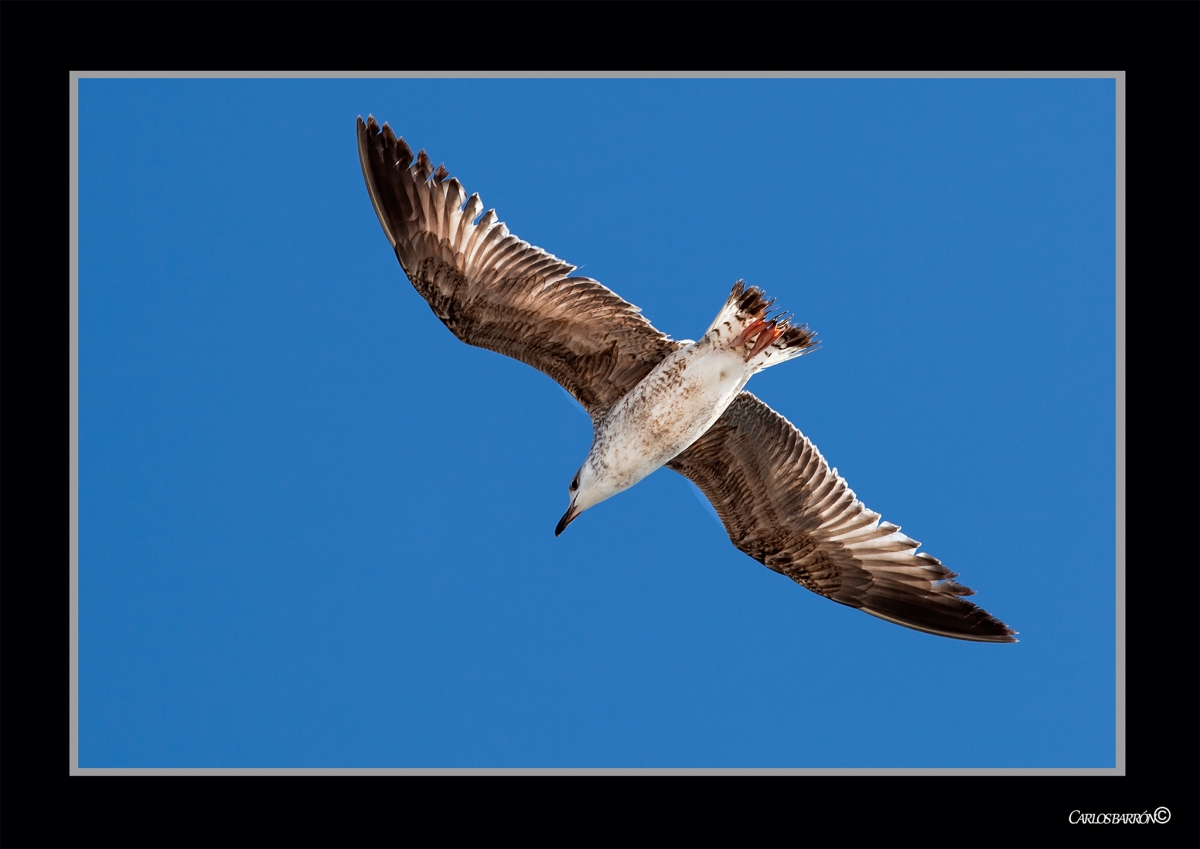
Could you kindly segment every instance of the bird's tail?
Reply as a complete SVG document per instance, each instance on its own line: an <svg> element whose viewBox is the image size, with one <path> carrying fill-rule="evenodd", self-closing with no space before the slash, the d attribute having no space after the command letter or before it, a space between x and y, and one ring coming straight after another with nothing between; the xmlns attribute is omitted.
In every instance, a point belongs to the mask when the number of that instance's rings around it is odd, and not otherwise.
<svg viewBox="0 0 1200 849"><path fill-rule="evenodd" d="M774 300L768 300L760 288L746 286L740 279L735 285L727 301L705 334L717 343L742 350L745 361L757 370L783 362L808 352L816 348L815 335L806 325L795 326L790 323L790 316L768 316Z"/></svg>

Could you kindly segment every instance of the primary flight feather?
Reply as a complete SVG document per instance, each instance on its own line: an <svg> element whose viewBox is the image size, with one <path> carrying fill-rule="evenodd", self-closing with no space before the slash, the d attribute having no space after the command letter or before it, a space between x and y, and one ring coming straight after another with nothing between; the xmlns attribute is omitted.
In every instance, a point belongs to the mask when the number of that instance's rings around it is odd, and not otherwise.
<svg viewBox="0 0 1200 849"><path fill-rule="evenodd" d="M408 279L442 322L462 341L516 358L551 376L580 402L594 421L593 447L569 486L570 505L555 530L556 536L589 507L629 487L664 464L692 480L712 504L737 549L822 596L892 622L932 634L974 641L1015 642L1013 630L962 597L974 594L935 558L916 549L921 545L865 507L801 432L743 387L754 373L814 349L813 334L769 312L772 304L760 290L739 283L699 342L674 341L653 327L636 308L593 279L571 275L575 267L514 236L480 201L422 151L417 155L386 125L357 121L360 162L373 207Z"/></svg>

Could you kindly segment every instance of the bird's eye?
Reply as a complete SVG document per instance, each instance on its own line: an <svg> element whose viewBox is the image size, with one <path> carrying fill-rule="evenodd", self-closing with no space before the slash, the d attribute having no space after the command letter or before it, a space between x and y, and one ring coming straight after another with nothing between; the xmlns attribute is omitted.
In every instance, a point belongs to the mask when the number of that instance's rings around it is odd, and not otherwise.
<svg viewBox="0 0 1200 849"><path fill-rule="evenodd" d="M573 491L577 490L579 486L579 476L577 475L573 480L570 485L570 490Z"/></svg>

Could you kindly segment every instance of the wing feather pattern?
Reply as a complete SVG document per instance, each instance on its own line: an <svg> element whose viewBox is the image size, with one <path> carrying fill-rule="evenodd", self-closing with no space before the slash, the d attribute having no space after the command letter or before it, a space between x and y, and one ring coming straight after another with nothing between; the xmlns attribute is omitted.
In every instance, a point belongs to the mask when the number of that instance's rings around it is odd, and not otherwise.
<svg viewBox="0 0 1200 849"><path fill-rule="evenodd" d="M1015 642L1013 630L964 598L974 592L953 580L957 576L932 556L915 551L920 545L861 503L808 439L787 420L749 392L742 392L706 434L667 465L692 480L712 503L735 546L754 559L824 597L909 628L957 639L993 642Z"/></svg>
<svg viewBox="0 0 1200 849"><path fill-rule="evenodd" d="M423 149L414 160L411 148L386 125L381 128L372 116L365 124L359 117L357 127L361 167L377 216L409 280L440 320L463 342L511 356L549 375L569 391L596 421L663 358L681 345L655 329L633 306L596 281L580 276L569 276L575 267L511 234L492 209L478 217L484 206L476 193L468 197L460 183L441 165L435 168Z"/></svg>

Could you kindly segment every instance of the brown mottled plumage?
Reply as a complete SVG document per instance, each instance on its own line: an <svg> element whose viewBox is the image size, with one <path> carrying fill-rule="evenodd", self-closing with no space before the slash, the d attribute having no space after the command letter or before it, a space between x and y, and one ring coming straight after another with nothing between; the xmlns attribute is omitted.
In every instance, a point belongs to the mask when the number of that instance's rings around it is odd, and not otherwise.
<svg viewBox="0 0 1200 849"><path fill-rule="evenodd" d="M375 211L408 278L437 315L460 340L513 357L546 373L572 394L597 423L668 355L685 345L657 331L634 307L594 280L569 276L575 267L511 235L492 210L485 212L477 194L469 196L443 166L434 167L423 149L415 158L405 141L371 118L357 121L360 162ZM952 580L956 575L930 555L915 552L920 545L864 506L809 441L795 427L753 395L743 390L707 431L666 465L692 480L711 501L736 548L821 596L916 630L966 640L1014 643L1013 630L961 597L973 592ZM777 319L765 324L772 332L754 352L774 339L779 348L812 346L808 330ZM740 311L763 318L771 305L756 288L739 284L731 296Z"/></svg>
<svg viewBox="0 0 1200 849"><path fill-rule="evenodd" d="M363 172L377 215L408 278L437 315L461 341L513 357L549 375L579 401L595 421L680 343L657 331L636 308L599 283L586 277L569 277L575 267L513 236L490 209L474 224L483 207L477 193L468 198L460 183L440 165L436 173L423 149L412 168L412 149L385 124L381 132L372 116L366 126L358 119L359 152Z"/></svg>

